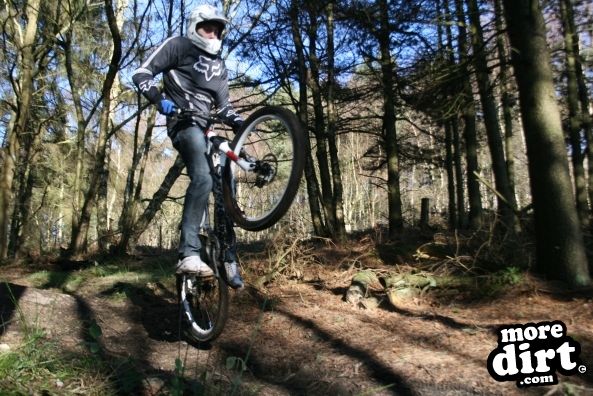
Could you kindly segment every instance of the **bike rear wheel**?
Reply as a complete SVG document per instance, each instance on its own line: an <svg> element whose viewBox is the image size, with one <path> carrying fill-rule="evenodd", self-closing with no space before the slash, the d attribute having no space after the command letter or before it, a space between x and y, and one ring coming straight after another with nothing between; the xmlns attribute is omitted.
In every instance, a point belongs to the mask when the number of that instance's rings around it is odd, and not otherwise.
<svg viewBox="0 0 593 396"><path fill-rule="evenodd" d="M275 106L266 106L251 114L244 123L242 128L232 141L231 146L235 154L260 161L263 172L249 172L242 169L234 162L225 166L223 185L223 194L227 213L239 227L251 231L258 231L274 225L288 210L297 193L305 162L305 135L298 119L291 111Z"/></svg>

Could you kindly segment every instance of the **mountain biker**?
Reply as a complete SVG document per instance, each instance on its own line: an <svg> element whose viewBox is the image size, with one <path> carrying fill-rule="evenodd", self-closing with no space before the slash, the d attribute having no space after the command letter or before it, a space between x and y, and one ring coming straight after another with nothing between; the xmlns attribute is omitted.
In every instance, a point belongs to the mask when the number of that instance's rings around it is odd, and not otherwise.
<svg viewBox="0 0 593 396"><path fill-rule="evenodd" d="M199 276L212 276L214 271L200 258L201 244L199 238L200 223L207 205L208 197L212 187L212 178L206 152L206 138L203 134L207 121L197 117L187 120L180 120L170 117L177 108L194 109L207 114L215 107L220 118L235 131L244 123L242 117L236 113L229 101L229 91L226 66L220 56L223 32L228 22L225 16L212 5L199 5L190 12L188 23L187 36L167 38L156 50L133 74L133 81L140 91L152 104L156 105L159 112L167 116L167 129L173 145L180 154L186 166L190 179L184 202L179 249L179 258L176 268L176 273L195 273ZM243 281L239 272L234 233L230 225L231 241L227 241L230 246L225 252L224 262L230 287L238 288L243 286ZM154 77L163 72L164 93L160 92Z"/></svg>

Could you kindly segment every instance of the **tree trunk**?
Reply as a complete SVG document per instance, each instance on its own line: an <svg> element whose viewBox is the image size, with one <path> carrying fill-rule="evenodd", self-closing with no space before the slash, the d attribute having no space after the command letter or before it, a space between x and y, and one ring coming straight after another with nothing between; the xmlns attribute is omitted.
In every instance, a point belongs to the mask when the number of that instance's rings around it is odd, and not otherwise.
<svg viewBox="0 0 593 396"><path fill-rule="evenodd" d="M567 156L564 144L560 114L555 97L555 89L549 51L547 46L545 24L538 0L503 0L504 8L511 45L514 49L512 53L512 61L519 90L520 105L528 156L531 187L534 207L537 260L537 268L552 278L564 280L575 287L590 284L590 278L584 244L570 183Z"/></svg>
<svg viewBox="0 0 593 396"><path fill-rule="evenodd" d="M82 103L78 85L76 84L77 78L73 67L72 50L71 46L72 42L72 34L65 35L63 46L64 50L64 62L77 121L75 161L75 167L72 194L72 205L71 228L74 229L78 227L78 216L80 209L82 198L81 196L85 138L87 123L84 116Z"/></svg>
<svg viewBox="0 0 593 396"><path fill-rule="evenodd" d="M444 126L445 132L445 166L447 177L448 207L448 221L449 229L458 229L456 207L456 196L454 170L452 143L452 127L450 121L446 121Z"/></svg>
<svg viewBox="0 0 593 396"><path fill-rule="evenodd" d="M394 85L395 81L395 66L390 51L390 34L388 8L388 4L387 0L379 0L378 3L380 11L378 39L379 43L381 58L382 88L384 96L383 111L384 109L383 123L384 141L386 150L388 181L387 179L388 201L388 211L389 235L390 239L394 239L403 227L402 205L401 198L399 164L399 150L397 140Z"/></svg>
<svg viewBox="0 0 593 396"><path fill-rule="evenodd" d="M482 223L482 201L479 182L474 175L480 173L478 157L478 147L476 127L476 113L475 104L468 66L468 49L465 17L463 9L463 0L455 0L456 11L459 30L458 47L463 86L462 90L464 98L462 112L462 118L464 122L464 134L466 154L467 170L467 183L469 210L468 217L468 226L472 229L479 229Z"/></svg>
<svg viewBox="0 0 593 396"><path fill-rule="evenodd" d="M109 231L108 206L107 202L108 196L108 187L110 172L111 152L111 143L109 139L105 143L105 158L103 164L100 168L94 168L99 171L98 184L96 203L96 211L97 223L96 228L97 234L98 250L103 252L108 251L110 245Z"/></svg>
<svg viewBox="0 0 593 396"><path fill-rule="evenodd" d="M113 7L112 0L105 0L105 7L107 19L113 42L113 48L112 55L108 71L104 80L102 89L103 107L100 117L98 142L94 168L91 174L89 187L85 194L84 201L77 226L72 231L72 237L69 249L69 255L79 255L84 249L91 216L92 209L95 205L98 191L101 172L104 165L107 153L107 147L110 136L109 129L109 125L111 105L111 90L117 75L122 54L122 42L120 33L117 24L117 19Z"/></svg>
<svg viewBox="0 0 593 396"><path fill-rule="evenodd" d="M511 190L507 172L503 145L498 118L496 106L493 95L493 86L489 77L487 59L485 52L485 44L480 19L480 14L478 9L477 0L467 0L468 9L473 31L472 40L474 52L474 64L476 72L477 83L484 116L485 125L491 157L496 189L504 198L498 197L498 209L501 214L503 223L508 231L512 231L514 227L515 216L514 211L515 202L514 198L514 194ZM505 203L506 200L509 204Z"/></svg>
<svg viewBox="0 0 593 396"><path fill-rule="evenodd" d="M119 225L121 232L120 242L118 246L118 251L123 253L126 249L129 241L134 230L133 228L137 218L138 207L139 207L143 181L143 177L151 144L152 133L154 128L156 116L156 107L153 106L148 116L146 129L141 150L138 146L138 135L139 129L142 119L142 112L138 112L138 118L136 123L134 141L133 154L132 163L128 173L124 194L122 210ZM137 182L135 180L138 173Z"/></svg>
<svg viewBox="0 0 593 396"><path fill-rule="evenodd" d="M446 117L450 129L449 134L449 146L447 155L451 156L451 177L454 173L455 181L448 187L455 189L456 212L453 222L455 228L463 228L466 226L465 203L463 176L463 171L461 143L459 128L459 115L455 111L452 115L450 110L446 108L444 116ZM452 69L457 67L453 45L453 36L451 27L453 24L453 18L451 13L449 0L443 0L443 10L439 12L440 17L445 23L445 30L447 39L446 44L441 44L443 55ZM462 90L462 85L456 84L452 84L447 88L448 92L448 103L455 103ZM442 42L441 37L438 42Z"/></svg>
<svg viewBox="0 0 593 396"><path fill-rule="evenodd" d="M330 1L326 7L327 23L327 42L328 72L327 105L327 135L333 187L332 202L332 206L334 213L333 237L340 241L344 241L346 236L344 216L343 193L343 188L336 132L337 126L337 115L335 103L335 77L334 58L335 54L334 43L334 2Z"/></svg>
<svg viewBox="0 0 593 396"><path fill-rule="evenodd" d="M334 236L336 231L334 228L336 222L335 215L335 209L333 205L333 197L332 176L328 156L328 135L326 131L323 96L321 91L320 70L320 63L317 54L317 35L318 27L317 18L319 18L317 10L308 9L310 24L307 30L308 34L309 48L308 52L309 56L310 72L308 85L310 89L313 102L313 107L314 123L313 132L315 136L316 148L316 156L319 173L319 177L321 188L321 199L326 226L329 232L329 236Z"/></svg>
<svg viewBox="0 0 593 396"><path fill-rule="evenodd" d="M583 137L581 133L583 128L582 115L589 110L581 111L579 97L579 85L577 76L578 40L578 36L574 28L574 22L572 12L572 5L570 1L564 0L560 0L560 13L564 34L566 62L567 92L568 116L568 134L571 146L574 183L575 187L576 203L579 218L584 228L588 227L590 213L588 201L588 193L584 163L585 156L582 150Z"/></svg>
<svg viewBox="0 0 593 396"><path fill-rule="evenodd" d="M13 191L16 192L9 241L9 256L16 257L21 253L29 231L29 224L30 220L35 176L35 167L40 150L42 135L39 125L33 125L32 119L38 118L33 110L37 106L43 106L38 99L33 101L34 104L30 112L30 118L28 126L29 133L20 137L20 143L21 149L19 155L19 159L16 179L14 179ZM40 65L39 68L44 70L46 65ZM36 129L36 132L31 131L32 127Z"/></svg>
<svg viewBox="0 0 593 396"><path fill-rule="evenodd" d="M160 186L151 199L148 205L141 215L135 223L132 230L121 238L118 248L119 253L134 251L139 238L149 225L161 207L169 192L173 185L180 175L185 166L180 156L178 155L173 165L172 165Z"/></svg>
<svg viewBox="0 0 593 396"><path fill-rule="evenodd" d="M419 224L422 229L427 229L429 226L429 220L430 212L429 214L430 204L430 199L428 198L422 198L421 201L420 220Z"/></svg>
<svg viewBox="0 0 593 396"><path fill-rule="evenodd" d="M31 0L26 3L23 17L27 22L22 36L16 34L16 30L22 30L18 20L21 16L14 10L7 6L8 11L12 14L6 24L7 28L14 30L16 40L15 44L19 53L17 58L19 74L20 91L16 93L17 110L14 114L15 123L10 122L6 132L7 147L5 149L4 160L0 176L0 259L6 258L8 253L8 227L10 219L10 205L13 199L13 180L20 148L19 137L27 131L29 115L34 91L33 83L34 69L36 65L34 58L35 44L37 35L40 0Z"/></svg>
<svg viewBox="0 0 593 396"><path fill-rule="evenodd" d="M509 88L508 65L508 60L507 47L505 40L501 0L495 0L495 21L497 33L497 37L496 44L500 66L500 89L504 126L504 141L506 162L506 166L510 190L514 198L515 190L515 181L513 131L513 117L512 113L513 101ZM516 222L516 227L520 224ZM519 231L518 227L515 231ZM512 201L514 202L516 206L516 201Z"/></svg>
<svg viewBox="0 0 593 396"><path fill-rule="evenodd" d="M14 199L12 215L9 235L8 256L13 258L17 256L17 252L26 217L28 216L28 208L30 204L30 199L32 195L33 183L30 165L26 159L26 154L24 155L19 155L20 159L17 163L16 172L16 176L13 180L12 190L14 194ZM30 143L24 146L22 151L27 151L30 147Z"/></svg>
<svg viewBox="0 0 593 396"><path fill-rule="evenodd" d="M305 140L306 159L304 172L307 183L307 189L309 201L309 206L315 235L320 236L327 236L328 232L321 213L321 208L319 202L320 193L312 158L310 141L308 133L307 84L307 70L304 55L304 46L300 34L298 16L299 3L295 0L291 4L290 12L292 37L295 44L299 75L299 92L298 115L307 133L307 137Z"/></svg>
<svg viewBox="0 0 593 396"><path fill-rule="evenodd" d="M314 114L314 126L313 130L316 138L316 155L321 185L321 198L326 227L331 237L342 241L345 236L345 229L343 212L341 175L335 134L336 122L336 116L333 92L334 88L333 73L333 15L328 16L326 26L328 30L327 42L328 74L328 82L324 100L321 78L321 65L317 55L318 25L319 14L317 9L309 8L308 11L310 23L308 30L310 71L309 86L312 94ZM324 102L327 103L327 124L324 110ZM333 12L331 4L326 7L327 12Z"/></svg>
<svg viewBox="0 0 593 396"><path fill-rule="evenodd" d="M456 183L455 186L456 190L457 212L457 217L456 222L458 228L465 228L466 226L465 198L464 189L463 177L462 160L461 162L462 154L459 127L459 123L457 118L453 118L451 122L453 153L453 159Z"/></svg>
<svg viewBox="0 0 593 396"><path fill-rule="evenodd" d="M112 235L110 213L108 201L111 155L112 149L110 140L107 137L105 151L105 160L100 170L99 185L97 196L97 238L100 251L108 251L114 239ZM108 104L108 122L106 127L109 129L116 123L115 116L115 112L117 101L121 91L120 86L121 86L118 74L116 73L112 84L109 93L110 98ZM115 26L118 32L122 30L124 22L123 14L124 10L127 6L127 0L115 0L114 20Z"/></svg>

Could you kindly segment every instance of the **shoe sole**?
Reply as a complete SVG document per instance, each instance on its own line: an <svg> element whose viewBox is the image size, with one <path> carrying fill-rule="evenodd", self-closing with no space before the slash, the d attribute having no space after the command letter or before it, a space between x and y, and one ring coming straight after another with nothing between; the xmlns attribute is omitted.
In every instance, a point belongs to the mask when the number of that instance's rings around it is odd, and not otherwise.
<svg viewBox="0 0 593 396"><path fill-rule="evenodd" d="M200 277L211 277L215 275L213 271L211 269L210 271L205 273L203 272L197 271L199 272L189 271L176 271L176 274L180 274L179 275L183 274L194 275Z"/></svg>

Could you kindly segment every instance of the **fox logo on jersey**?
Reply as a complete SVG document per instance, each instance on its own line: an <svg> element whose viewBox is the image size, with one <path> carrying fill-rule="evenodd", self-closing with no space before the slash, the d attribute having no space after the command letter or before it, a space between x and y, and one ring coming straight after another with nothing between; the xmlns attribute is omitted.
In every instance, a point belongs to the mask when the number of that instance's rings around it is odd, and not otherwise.
<svg viewBox="0 0 593 396"><path fill-rule="evenodd" d="M200 55L198 61L193 66L194 70L204 74L206 81L210 81L213 77L222 75L222 63L216 60L212 60L206 57Z"/></svg>

